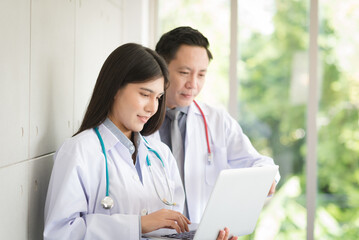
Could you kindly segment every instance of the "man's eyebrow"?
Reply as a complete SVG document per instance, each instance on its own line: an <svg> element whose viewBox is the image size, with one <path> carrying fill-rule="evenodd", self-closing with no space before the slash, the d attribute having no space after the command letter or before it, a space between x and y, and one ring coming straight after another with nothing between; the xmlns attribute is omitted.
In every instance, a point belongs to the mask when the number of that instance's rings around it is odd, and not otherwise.
<svg viewBox="0 0 359 240"><path fill-rule="evenodd" d="M186 66L182 66L177 69L182 70L187 70L191 71L192 69L189 67Z"/></svg>
<svg viewBox="0 0 359 240"><path fill-rule="evenodd" d="M185 70L192 71L192 68L185 66L183 66L178 69L180 70ZM203 72L207 72L207 69L201 69L198 71Z"/></svg>

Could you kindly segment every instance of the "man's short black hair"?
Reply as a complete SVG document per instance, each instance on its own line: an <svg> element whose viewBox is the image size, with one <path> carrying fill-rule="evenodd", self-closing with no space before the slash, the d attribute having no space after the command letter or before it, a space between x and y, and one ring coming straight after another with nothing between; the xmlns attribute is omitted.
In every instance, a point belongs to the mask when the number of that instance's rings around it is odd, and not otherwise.
<svg viewBox="0 0 359 240"><path fill-rule="evenodd" d="M201 33L199 31L188 26L182 26L174 29L162 35L156 46L156 52L162 56L168 64L173 60L177 52L181 45L185 45L202 47L206 49L208 56L209 60L214 59L209 49L209 43L207 38Z"/></svg>

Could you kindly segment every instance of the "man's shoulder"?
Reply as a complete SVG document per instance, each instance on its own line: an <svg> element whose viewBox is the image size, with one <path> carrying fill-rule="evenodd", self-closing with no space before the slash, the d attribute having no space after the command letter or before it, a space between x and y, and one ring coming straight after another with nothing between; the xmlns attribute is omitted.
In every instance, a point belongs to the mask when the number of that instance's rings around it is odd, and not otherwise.
<svg viewBox="0 0 359 240"><path fill-rule="evenodd" d="M229 116L228 112L227 111L223 106L217 105L211 105L203 102L197 101L196 101L199 106L207 118L223 118ZM197 108L195 104L192 104L191 107L192 109L193 107L194 111L200 114L200 110Z"/></svg>

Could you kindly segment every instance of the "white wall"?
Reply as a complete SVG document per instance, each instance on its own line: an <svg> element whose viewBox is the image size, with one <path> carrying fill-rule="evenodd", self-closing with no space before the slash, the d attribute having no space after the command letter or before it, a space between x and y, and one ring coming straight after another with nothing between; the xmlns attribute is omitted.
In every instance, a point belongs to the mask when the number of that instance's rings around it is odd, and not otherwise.
<svg viewBox="0 0 359 240"><path fill-rule="evenodd" d="M0 124L1 128L0 149L0 239L42 239L43 223L43 211L47 188L53 162L53 154L63 141L77 131L101 66L111 51L125 42L137 42L146 45L149 38L146 20L150 14L145 0L0 0L0 109L1 113Z"/></svg>

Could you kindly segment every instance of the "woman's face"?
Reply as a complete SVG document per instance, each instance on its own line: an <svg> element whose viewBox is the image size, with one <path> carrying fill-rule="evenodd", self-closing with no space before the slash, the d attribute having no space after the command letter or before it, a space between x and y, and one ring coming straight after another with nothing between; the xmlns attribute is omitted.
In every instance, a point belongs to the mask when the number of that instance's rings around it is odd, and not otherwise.
<svg viewBox="0 0 359 240"><path fill-rule="evenodd" d="M141 83L130 83L118 90L114 98L114 102L109 117L112 122L130 139L132 132L139 132L143 129L144 125L157 111L159 103L159 100L164 93L164 78L161 77L154 80Z"/></svg>

